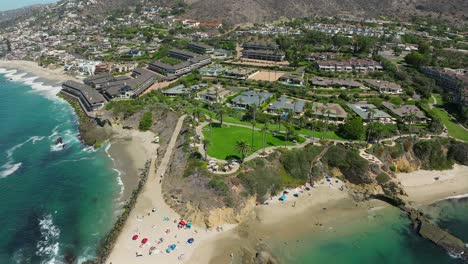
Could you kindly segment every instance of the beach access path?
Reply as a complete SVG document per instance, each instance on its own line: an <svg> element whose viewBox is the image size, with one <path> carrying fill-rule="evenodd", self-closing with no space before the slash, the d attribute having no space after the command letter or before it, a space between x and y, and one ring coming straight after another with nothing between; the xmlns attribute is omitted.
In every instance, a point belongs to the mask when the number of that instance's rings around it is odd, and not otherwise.
<svg viewBox="0 0 468 264"><path fill-rule="evenodd" d="M155 154L151 158L151 164L147 182L142 192L139 196L135 207L131 212L129 217L109 257L106 262L114 264L140 263L144 264L149 263L179 263L188 259L197 245L202 241L220 233L203 228L193 227L191 229L177 228L180 217L176 212L165 203L162 193L161 182L169 165L179 135L182 128L185 117L185 115L180 117L173 132L165 153L158 167L156 168L157 158ZM166 253L166 249L171 245L176 245L176 249L169 253ZM235 225L225 225L222 230L227 230L232 229ZM193 245L186 242L190 238L194 239ZM147 238L149 242L143 243L141 242L143 238ZM149 254L151 247L155 247L151 255ZM134 240L131 238L138 234L138 239ZM158 146L156 144L154 154Z"/></svg>

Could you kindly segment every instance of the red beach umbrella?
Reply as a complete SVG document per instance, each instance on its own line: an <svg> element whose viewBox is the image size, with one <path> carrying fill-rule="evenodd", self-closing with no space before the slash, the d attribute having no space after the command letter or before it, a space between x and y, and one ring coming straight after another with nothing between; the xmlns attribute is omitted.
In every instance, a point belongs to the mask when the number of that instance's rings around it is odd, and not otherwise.
<svg viewBox="0 0 468 264"><path fill-rule="evenodd" d="M138 235L134 235L132 238L132 240L137 240L138 239Z"/></svg>
<svg viewBox="0 0 468 264"><path fill-rule="evenodd" d="M148 240L149 239L146 238L142 239L141 243L145 244Z"/></svg>
<svg viewBox="0 0 468 264"><path fill-rule="evenodd" d="M183 220L182 219L179 223L180 225L185 226L186 224L187 223Z"/></svg>

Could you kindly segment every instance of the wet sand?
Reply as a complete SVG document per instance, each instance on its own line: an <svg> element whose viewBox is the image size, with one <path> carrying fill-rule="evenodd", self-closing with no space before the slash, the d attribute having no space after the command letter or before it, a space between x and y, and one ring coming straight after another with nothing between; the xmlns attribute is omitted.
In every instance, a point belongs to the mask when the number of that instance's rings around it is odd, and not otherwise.
<svg viewBox="0 0 468 264"><path fill-rule="evenodd" d="M39 78L35 82L42 82L47 85L58 85L67 80L76 79L72 76L68 75L64 72L63 68L52 69L40 67L36 62L20 60L15 60L11 61L7 60L0 60L0 68L4 68L8 70L17 70L18 73L28 73L28 75L35 76Z"/></svg>

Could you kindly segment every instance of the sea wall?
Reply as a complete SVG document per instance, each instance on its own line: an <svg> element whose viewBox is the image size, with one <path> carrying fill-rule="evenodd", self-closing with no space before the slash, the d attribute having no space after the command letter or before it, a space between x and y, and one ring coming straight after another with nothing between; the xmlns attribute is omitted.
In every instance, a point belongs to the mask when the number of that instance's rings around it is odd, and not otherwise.
<svg viewBox="0 0 468 264"><path fill-rule="evenodd" d="M133 190L132 194L128 200L123 208L123 212L118 218L113 227L109 232L102 240L97 250L97 255L95 259L84 262L84 264L92 264L105 263L111 252L117 240L119 235L124 227L127 220L129 216L131 211L135 206L139 195L142 191L146 183L150 170L151 165L151 161L149 159L145 164L145 166L140 175L140 179L137 187Z"/></svg>

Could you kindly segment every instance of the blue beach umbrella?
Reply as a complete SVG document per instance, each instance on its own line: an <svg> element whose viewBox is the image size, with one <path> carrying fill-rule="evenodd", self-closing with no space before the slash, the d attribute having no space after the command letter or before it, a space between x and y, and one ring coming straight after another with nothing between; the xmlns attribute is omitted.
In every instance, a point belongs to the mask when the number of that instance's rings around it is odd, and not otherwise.
<svg viewBox="0 0 468 264"><path fill-rule="evenodd" d="M192 244L194 242L194 238L189 238L187 242L187 243Z"/></svg>

